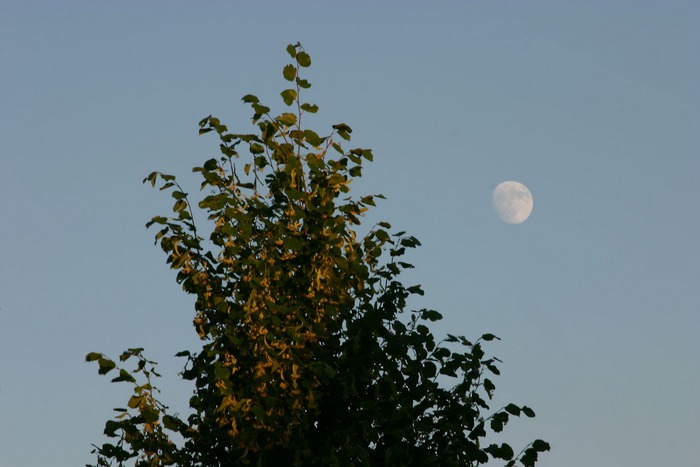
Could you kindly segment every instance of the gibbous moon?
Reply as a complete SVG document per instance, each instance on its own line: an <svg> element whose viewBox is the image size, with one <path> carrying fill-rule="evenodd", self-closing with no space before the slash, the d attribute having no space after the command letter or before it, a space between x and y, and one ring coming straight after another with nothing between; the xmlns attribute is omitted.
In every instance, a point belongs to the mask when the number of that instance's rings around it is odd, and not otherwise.
<svg viewBox="0 0 700 467"><path fill-rule="evenodd" d="M531 194L526 186L518 182L512 181L506 181L499 184L494 190L492 196L492 200L494 208L499 217L505 222L512 224L519 224L527 220L532 211L533 205L533 200Z"/></svg>

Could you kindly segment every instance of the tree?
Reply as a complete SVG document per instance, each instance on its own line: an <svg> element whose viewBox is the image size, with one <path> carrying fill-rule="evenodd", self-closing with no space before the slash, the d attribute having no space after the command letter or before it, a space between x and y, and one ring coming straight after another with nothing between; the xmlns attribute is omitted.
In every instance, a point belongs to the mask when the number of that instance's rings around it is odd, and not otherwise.
<svg viewBox="0 0 700 467"><path fill-rule="evenodd" d="M180 466L288 465L349 466L358 465L475 466L494 458L531 467L549 444L536 439L517 455L508 444L485 444L486 431L501 432L511 416L535 417L531 408L510 404L489 414L488 404L496 387L488 375L499 374L496 357L487 358L481 344L498 338L487 333L474 342L452 334L437 342L427 325L442 318L436 310L406 311L410 295L423 293L419 285L406 287L398 280L402 270L413 267L402 259L406 251L421 244L406 232L390 233L391 225L381 221L361 237L357 232L363 213L384 196L349 197L351 180L361 176L364 164L374 158L370 149L343 149L353 132L347 124L335 124L325 137L301 125L304 115L318 112L318 106L303 101L300 94L311 86L299 73L312 62L300 44L287 46L292 62L283 68L283 78L292 85L280 93L288 111L276 116L252 94L242 98L253 110L254 133L233 133L214 116L200 121L200 134L214 132L219 137L221 155L192 170L202 176L201 189L207 193L197 206L207 214L209 229L205 234L195 222L192 200L173 176L154 171L144 181L172 193L174 216L156 216L146 225L159 227L156 237L185 292L196 296L194 326L202 342L202 350L179 352L187 361L181 376L194 384L190 416L184 419L170 413L157 397L155 363L144 357L142 348L128 349L119 358L119 364L100 353L89 353L85 359L98 362L100 374L119 373L111 381L132 383L134 394L105 426L104 434L115 441L96 446L97 465ZM129 360L137 362L134 371L122 367Z"/></svg>

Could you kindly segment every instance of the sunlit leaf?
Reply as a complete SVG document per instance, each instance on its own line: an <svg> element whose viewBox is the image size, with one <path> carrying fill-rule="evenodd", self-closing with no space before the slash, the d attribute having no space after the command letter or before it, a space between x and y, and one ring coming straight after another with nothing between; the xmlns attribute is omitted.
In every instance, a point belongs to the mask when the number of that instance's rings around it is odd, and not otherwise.
<svg viewBox="0 0 700 467"><path fill-rule="evenodd" d="M301 105L301 109L307 112L312 113L317 113L317 112L319 108L317 105L313 104L304 103Z"/></svg>
<svg viewBox="0 0 700 467"><path fill-rule="evenodd" d="M295 90L291 89L287 89L281 92L281 96L286 105L288 105L288 106L293 104L297 96L297 92Z"/></svg>
<svg viewBox="0 0 700 467"><path fill-rule="evenodd" d="M317 133L312 130L307 129L303 131L303 135L306 141L313 146L317 146L316 147L320 146L324 142L326 138L321 138Z"/></svg>
<svg viewBox="0 0 700 467"><path fill-rule="evenodd" d="M283 70L283 75L286 80L290 81L294 81L294 80L296 76L296 68L292 64L285 66Z"/></svg>
<svg viewBox="0 0 700 467"><path fill-rule="evenodd" d="M95 352L91 352L86 355L85 360L88 362L99 360L102 356L102 354Z"/></svg>
<svg viewBox="0 0 700 467"><path fill-rule="evenodd" d="M297 61L301 67L309 67L311 64L311 59L309 55L305 52L303 51L299 51L296 56Z"/></svg>
<svg viewBox="0 0 700 467"><path fill-rule="evenodd" d="M294 45L290 44L286 47L286 49L287 53L293 58L297 57L296 56L296 48Z"/></svg>
<svg viewBox="0 0 700 467"><path fill-rule="evenodd" d="M284 113L282 114L276 118L276 121L282 125L286 126L290 126L296 124L297 120L297 116L291 113Z"/></svg>

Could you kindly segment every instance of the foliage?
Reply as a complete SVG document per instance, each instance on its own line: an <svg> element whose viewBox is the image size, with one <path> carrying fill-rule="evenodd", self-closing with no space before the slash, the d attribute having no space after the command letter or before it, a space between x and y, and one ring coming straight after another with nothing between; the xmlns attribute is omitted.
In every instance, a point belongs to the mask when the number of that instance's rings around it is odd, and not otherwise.
<svg viewBox="0 0 700 467"><path fill-rule="evenodd" d="M381 195L350 198L350 181L361 176L365 162L374 159L370 149L343 149L353 130L346 124L336 124L324 137L300 124L306 114L317 113L318 106L302 101L301 92L311 86L299 73L312 62L300 44L286 47L293 62L283 68L283 77L291 85L280 94L288 110L276 116L252 94L242 99L252 107L255 133L233 133L212 115L201 120L199 133L217 133L222 155L192 169L201 175L205 196L198 204L212 226L205 237L196 227L190 198L173 176L153 171L144 181L172 193L174 216L155 216L146 226L158 226L156 237L185 292L196 296L194 326L203 344L200 352L179 352L188 360L181 377L194 383L190 417L181 420L157 400L152 378L158 376L153 363L144 357L141 349L129 349L120 356L120 362L136 359L136 371L129 371L100 353L90 353L86 360L98 362L100 374L119 372L112 381L132 383L134 394L113 420L107 422L104 433L116 442L95 446L99 465L180 466L286 465L351 466L355 465L476 466L494 458L531 467L549 444L537 439L518 454L507 444L484 444L488 431L501 432L511 416L535 417L531 408L510 404L488 415L488 404L496 387L488 375L497 373L498 358L487 358L481 344L498 338L488 333L474 342L452 334L437 343L427 324L442 318L439 312L427 309L406 312L409 296L423 293L420 286L405 287L398 279L402 270L413 267L402 259L406 251L421 244L403 232L390 233L391 225L382 221L360 238L356 232L362 216Z"/></svg>

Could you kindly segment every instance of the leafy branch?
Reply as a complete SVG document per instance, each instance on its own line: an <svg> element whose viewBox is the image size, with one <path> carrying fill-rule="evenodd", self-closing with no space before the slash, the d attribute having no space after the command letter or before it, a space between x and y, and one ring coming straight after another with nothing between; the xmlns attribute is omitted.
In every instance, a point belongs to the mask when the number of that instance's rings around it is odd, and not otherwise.
<svg viewBox="0 0 700 467"><path fill-rule="evenodd" d="M140 348L124 351L118 364L100 353L89 353L86 360L98 363L98 374L119 373L111 381L132 384L133 394L103 431L111 441L95 448L99 466L130 463L137 466L175 465L184 466L258 465L327 466L366 465L476 466L495 458L530 467L550 445L537 439L516 455L508 443L483 445L490 432L501 433L512 416L535 417L530 407L508 404L487 416L496 386L488 375L498 375L498 357L486 357L482 344L499 338L487 333L474 342L451 334L438 341L428 327L443 317L437 310L409 310L410 297L424 294L420 285L405 286L400 280L401 272L414 267L402 258L421 242L404 232L390 233L392 225L381 221L360 237L354 229L382 195L350 196L351 183L375 157L369 148L343 149L353 130L345 123L335 124L326 134L302 127L302 114L318 112L318 106L303 101L301 95L312 85L299 75L312 61L299 43L286 47L293 62L283 67L283 78L292 85L279 94L288 111L276 115L251 93L241 99L252 107L253 133L233 133L213 115L199 121L199 134L216 133L221 154L192 169L202 178L203 199L194 204L173 176L153 171L143 181L172 192L173 216L154 216L146 225L160 227L155 236L185 292L195 297L193 325L203 345L197 352L183 351L176 355L188 358L181 377L195 385L187 420L171 415L157 397L155 362L145 359ZM210 229L204 240L194 222L194 207L205 212ZM129 372L120 364L134 358L137 367Z"/></svg>

